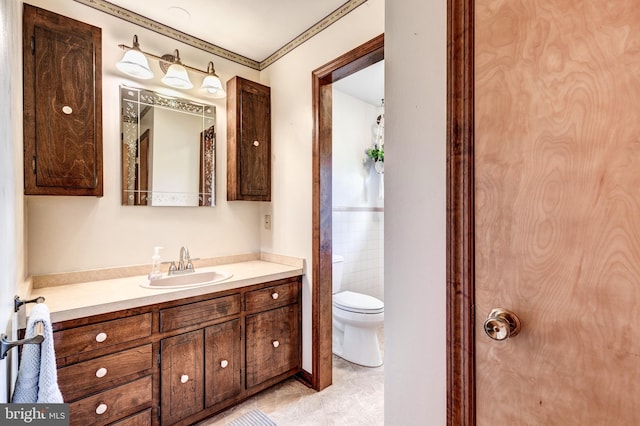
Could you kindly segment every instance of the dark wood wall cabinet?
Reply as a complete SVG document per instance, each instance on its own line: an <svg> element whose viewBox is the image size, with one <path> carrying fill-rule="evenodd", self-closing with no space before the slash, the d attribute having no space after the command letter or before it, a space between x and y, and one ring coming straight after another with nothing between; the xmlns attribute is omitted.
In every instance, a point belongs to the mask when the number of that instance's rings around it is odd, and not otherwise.
<svg viewBox="0 0 640 426"><path fill-rule="evenodd" d="M54 340L58 369L58 380L65 402L69 403L71 425L190 425L232 406L263 390L300 372L302 360L301 338L301 276L188 298L105 314L53 323Z"/></svg>
<svg viewBox="0 0 640 426"><path fill-rule="evenodd" d="M103 196L102 131L102 100L101 29L30 5L25 4L23 18L24 136L24 177L25 195L84 195Z"/></svg>
<svg viewBox="0 0 640 426"><path fill-rule="evenodd" d="M237 76L227 81L227 200L266 201L271 201L271 124L270 101L270 88L255 82Z"/></svg>

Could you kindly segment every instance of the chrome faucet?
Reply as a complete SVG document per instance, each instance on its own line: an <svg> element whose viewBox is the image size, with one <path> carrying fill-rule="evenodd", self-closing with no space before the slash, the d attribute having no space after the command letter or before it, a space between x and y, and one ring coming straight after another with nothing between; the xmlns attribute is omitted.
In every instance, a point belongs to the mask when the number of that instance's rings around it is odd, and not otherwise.
<svg viewBox="0 0 640 426"><path fill-rule="evenodd" d="M168 272L168 275L180 274L194 272L195 270L189 252L188 248L182 246L180 249L178 264L176 267L175 261L171 262Z"/></svg>

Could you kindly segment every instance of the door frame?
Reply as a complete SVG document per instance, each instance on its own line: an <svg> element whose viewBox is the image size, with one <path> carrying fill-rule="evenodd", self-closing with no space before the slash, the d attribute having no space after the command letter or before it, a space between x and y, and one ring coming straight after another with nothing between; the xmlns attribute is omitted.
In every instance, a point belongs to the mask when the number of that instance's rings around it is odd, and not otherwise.
<svg viewBox="0 0 640 426"><path fill-rule="evenodd" d="M474 255L474 0L448 0L447 9L447 255L447 425L472 425L476 424L475 411L474 295L475 282Z"/></svg>
<svg viewBox="0 0 640 426"><path fill-rule="evenodd" d="M313 142L312 191L312 331L312 377L305 377L315 390L321 390L331 385L332 379L332 178L332 83L350 75L384 59L384 33L374 38L315 70L312 73Z"/></svg>

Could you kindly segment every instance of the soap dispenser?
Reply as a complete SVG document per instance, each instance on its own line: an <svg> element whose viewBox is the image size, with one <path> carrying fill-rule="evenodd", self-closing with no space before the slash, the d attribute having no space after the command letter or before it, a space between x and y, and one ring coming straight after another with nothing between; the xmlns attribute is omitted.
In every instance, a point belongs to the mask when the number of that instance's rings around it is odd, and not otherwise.
<svg viewBox="0 0 640 426"><path fill-rule="evenodd" d="M156 246L154 248L154 253L152 257L152 266L151 271L148 275L148 280L155 280L161 278L162 274L160 270L160 250L164 247Z"/></svg>

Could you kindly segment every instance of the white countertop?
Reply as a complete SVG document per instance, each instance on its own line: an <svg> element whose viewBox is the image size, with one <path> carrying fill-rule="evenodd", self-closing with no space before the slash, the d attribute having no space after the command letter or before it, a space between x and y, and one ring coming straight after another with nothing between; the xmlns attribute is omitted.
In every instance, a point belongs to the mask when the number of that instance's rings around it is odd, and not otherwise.
<svg viewBox="0 0 640 426"><path fill-rule="evenodd" d="M39 288L29 290L28 300L42 295L51 313L51 321L56 322L105 313L205 294L217 291L232 289L254 284L297 276L303 274L303 266L293 266L261 260L250 260L250 261L198 268L196 272L217 271L233 274L230 278L218 283L179 289L156 289L144 288L140 285L148 282L147 276L137 276Z"/></svg>

